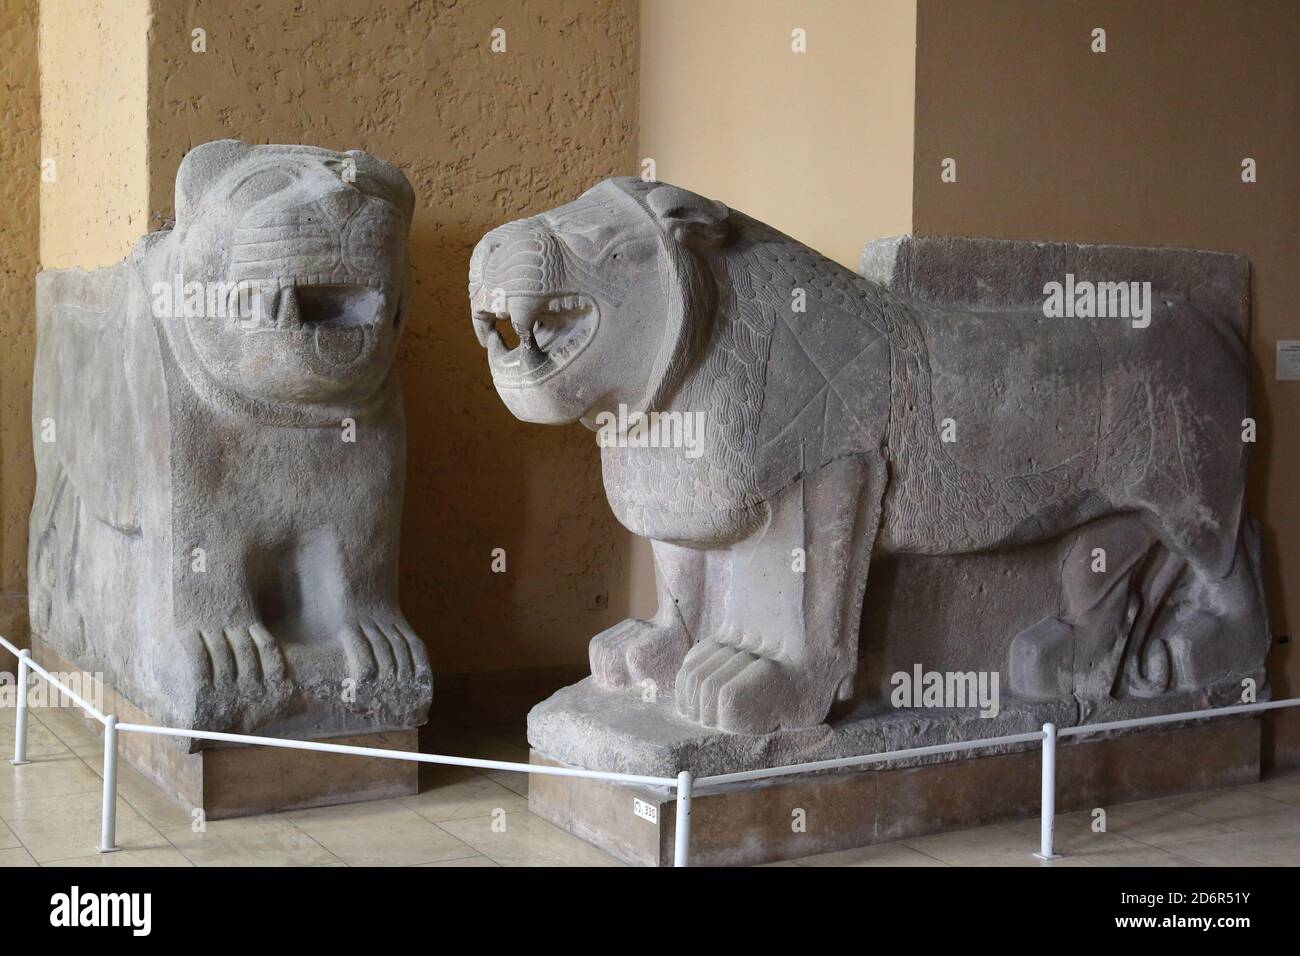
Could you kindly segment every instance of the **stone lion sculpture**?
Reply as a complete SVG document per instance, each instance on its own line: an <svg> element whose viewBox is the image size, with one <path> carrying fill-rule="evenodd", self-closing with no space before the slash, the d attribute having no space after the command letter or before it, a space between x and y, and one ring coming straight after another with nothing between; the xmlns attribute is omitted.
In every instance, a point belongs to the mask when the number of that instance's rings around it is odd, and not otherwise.
<svg viewBox="0 0 1300 956"><path fill-rule="evenodd" d="M414 195L400 170L363 152L218 141L191 150L177 175L175 227L143 237L125 263L106 269L43 272L38 278L38 345L32 406L38 486L30 526L31 617L34 634L79 666L102 672L115 689L155 717L187 727L323 734L411 727L423 723L432 691L426 653L397 606L397 549L404 476L404 423L395 355L408 304L407 241Z"/></svg>
<svg viewBox="0 0 1300 956"><path fill-rule="evenodd" d="M1154 696L1231 676L1231 655L1267 642L1252 532L1243 519L1246 320L1207 312L1186 301L1157 300L1147 326L1115 318L1046 319L1042 310L984 314L939 309L901 298L756 220L679 187L612 178L570 203L490 231L472 253L469 284L473 325L503 403L522 420L554 424L579 421L600 432L605 490L618 521L652 542L659 606L653 619L624 621L594 638L589 649L593 679L607 689L654 682L692 722L736 733L759 734L816 725L853 692L863 598L873 554L953 555L1012 548L1095 525L1112 573L1094 575L1073 565L1061 569L1063 608L1012 641L1011 674L1026 697L1054 693L1060 668L1108 670L1098 693ZM674 418L705 422L698 448L672 439ZM1214 643L1227 624L1245 636L1241 642ZM1060 413L1034 417L1048 395Z"/></svg>

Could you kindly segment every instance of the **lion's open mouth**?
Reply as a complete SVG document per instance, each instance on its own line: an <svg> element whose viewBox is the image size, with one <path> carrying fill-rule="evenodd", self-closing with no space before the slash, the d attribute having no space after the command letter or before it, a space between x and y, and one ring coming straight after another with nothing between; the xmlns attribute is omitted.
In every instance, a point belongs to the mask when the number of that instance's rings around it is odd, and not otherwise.
<svg viewBox="0 0 1300 956"><path fill-rule="evenodd" d="M547 295L513 295L505 297L505 307L498 312L474 309L472 316L477 339L489 351L489 361L495 383L503 387L525 387L537 385L556 374L574 360L594 338L599 319L599 312L594 301L580 293Z"/></svg>
<svg viewBox="0 0 1300 956"><path fill-rule="evenodd" d="M338 366L354 361L362 354L367 340L381 324L392 318L397 321L389 297L378 279L328 277L326 281L315 281L315 277L300 279L282 278L254 283L251 298L245 292L238 309L228 311L244 332L288 335L311 341L317 355L331 365Z"/></svg>

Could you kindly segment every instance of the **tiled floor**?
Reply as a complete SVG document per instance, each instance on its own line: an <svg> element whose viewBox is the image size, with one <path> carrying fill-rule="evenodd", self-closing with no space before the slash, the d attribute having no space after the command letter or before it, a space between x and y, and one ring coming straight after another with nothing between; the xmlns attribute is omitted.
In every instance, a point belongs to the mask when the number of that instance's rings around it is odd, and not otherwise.
<svg viewBox="0 0 1300 956"><path fill-rule="evenodd" d="M124 850L110 854L95 853L100 821L100 744L73 710L33 709L29 732L29 765L12 767L13 710L0 712L0 866L192 866L248 865L363 866L617 866L621 863L527 812L525 775L424 766L420 794L406 798L213 822L197 832L190 813L170 801L127 765L119 768L118 840ZM1103 830L1093 811L1061 815L1057 821L1057 846L1064 858L1044 865L1032 857L1039 823L1036 819L928 836L890 844L826 854L778 865L821 866L1113 866L1300 865L1300 771L1287 771L1255 785L1106 807ZM491 730L450 734L435 743L441 752L508 760L527 760L527 748L519 732Z"/></svg>

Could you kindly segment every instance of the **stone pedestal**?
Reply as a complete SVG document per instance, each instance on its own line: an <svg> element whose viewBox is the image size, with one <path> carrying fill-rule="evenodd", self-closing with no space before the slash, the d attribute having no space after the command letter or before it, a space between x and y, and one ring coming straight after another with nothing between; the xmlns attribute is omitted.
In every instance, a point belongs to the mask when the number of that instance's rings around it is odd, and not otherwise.
<svg viewBox="0 0 1300 956"><path fill-rule="evenodd" d="M183 807L203 810L209 820L410 795L418 792L418 763L266 747L206 743L193 751L185 739L124 732L119 737L122 758ZM94 680L86 692L91 702L101 701L104 712L116 715L121 723L154 724L150 717L110 686ZM333 743L398 750L418 751L416 729L328 738ZM53 673L79 672L38 638L32 640L34 660ZM87 720L87 726L98 733L102 729L97 721Z"/></svg>
<svg viewBox="0 0 1300 956"><path fill-rule="evenodd" d="M914 766L896 766L805 775L726 787L694 796L692 806L691 865L749 865L783 860L1036 815L1039 811L1040 751L1034 746L1006 752L966 756ZM1207 788L1241 785L1259 780L1260 724L1258 718L1232 718L1100 739L1065 739L1058 746L1057 813ZM675 834L675 797L666 789L537 775L530 780L529 810L631 865L672 866ZM557 763L534 750L532 760L537 764ZM793 825L800 816L805 823L801 832ZM1036 847L1027 843L1023 850L1028 857ZM639 800L642 816L633 810Z"/></svg>

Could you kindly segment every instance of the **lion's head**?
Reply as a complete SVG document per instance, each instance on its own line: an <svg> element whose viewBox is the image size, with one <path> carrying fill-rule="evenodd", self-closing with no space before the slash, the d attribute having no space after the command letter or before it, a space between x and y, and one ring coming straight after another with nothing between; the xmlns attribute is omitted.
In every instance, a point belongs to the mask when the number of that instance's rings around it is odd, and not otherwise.
<svg viewBox="0 0 1300 956"><path fill-rule="evenodd" d="M176 221L168 265L185 297L207 295L207 309L176 309L194 364L221 386L253 401L304 405L341 405L370 396L383 381L394 359L408 293L406 245L413 205L413 192L400 170L361 151L338 152L307 146L257 146L226 139L197 147L184 158L176 181ZM212 311L213 289L226 307Z"/></svg>
<svg viewBox="0 0 1300 956"><path fill-rule="evenodd" d="M707 332L714 303L713 280L696 253L723 240L728 231L729 210L722 204L670 185L620 178L603 181L569 204L491 230L478 244L471 259L469 292L475 333L487 352L495 387L510 411L523 420L544 423L588 422L602 411L614 411L621 405L637 411L658 407L681 381Z"/></svg>

